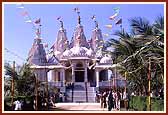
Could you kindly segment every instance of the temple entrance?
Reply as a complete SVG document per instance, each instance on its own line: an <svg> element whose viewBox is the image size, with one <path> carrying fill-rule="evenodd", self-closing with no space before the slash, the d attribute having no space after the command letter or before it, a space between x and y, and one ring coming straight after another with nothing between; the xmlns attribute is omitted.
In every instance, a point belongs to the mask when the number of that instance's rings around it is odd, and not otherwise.
<svg viewBox="0 0 168 115"><path fill-rule="evenodd" d="M99 73L99 81L107 81L108 79L108 71L106 70L101 70Z"/></svg>
<svg viewBox="0 0 168 115"><path fill-rule="evenodd" d="M65 80L68 84L68 82L72 82L72 69L70 68L68 69L66 69L65 72ZM69 62L68 61L65 65L66 67L70 67L71 66Z"/></svg>
<svg viewBox="0 0 168 115"><path fill-rule="evenodd" d="M75 82L84 82L84 71L75 71Z"/></svg>
<svg viewBox="0 0 168 115"><path fill-rule="evenodd" d="M84 68L82 64L83 63L78 63L77 65L76 63L75 74L75 82L84 82Z"/></svg>
<svg viewBox="0 0 168 115"><path fill-rule="evenodd" d="M90 86L93 87L97 86L96 85L96 81L95 70L91 69L87 69L87 72L88 82L90 82Z"/></svg>

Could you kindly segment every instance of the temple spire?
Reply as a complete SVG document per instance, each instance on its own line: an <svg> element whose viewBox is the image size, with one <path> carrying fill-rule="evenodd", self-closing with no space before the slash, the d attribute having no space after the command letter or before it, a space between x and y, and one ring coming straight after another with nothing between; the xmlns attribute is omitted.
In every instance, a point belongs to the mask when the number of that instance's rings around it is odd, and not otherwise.
<svg viewBox="0 0 168 115"><path fill-rule="evenodd" d="M42 27L41 23L41 19L40 18L36 20L35 19L35 23L34 21L36 28L35 32L36 36L35 39L35 43L40 44L41 42L41 25Z"/></svg>
<svg viewBox="0 0 168 115"><path fill-rule="evenodd" d="M63 21L60 21L61 28L63 28Z"/></svg>
<svg viewBox="0 0 168 115"><path fill-rule="evenodd" d="M60 23L61 29L65 29L63 27L63 23L62 18L60 15L57 19Z"/></svg>
<svg viewBox="0 0 168 115"><path fill-rule="evenodd" d="M35 20L34 23L36 27L36 34L37 38L40 38L41 36L41 25L42 27L41 23L41 19L39 18Z"/></svg>
<svg viewBox="0 0 168 115"><path fill-rule="evenodd" d="M94 15L90 18L93 20L95 24L95 28L98 28L99 25L98 24L97 19L96 21L96 16Z"/></svg>
<svg viewBox="0 0 168 115"><path fill-rule="evenodd" d="M74 8L74 11L77 13L78 17L78 24L80 25L81 24L81 20L79 8Z"/></svg>
<svg viewBox="0 0 168 115"><path fill-rule="evenodd" d="M94 23L95 21L95 28L98 28L98 23L95 19Z"/></svg>
<svg viewBox="0 0 168 115"><path fill-rule="evenodd" d="M98 21L97 23L96 17L94 14L91 18L94 22L95 23L95 27L92 32L91 39L90 47L94 50L92 51L95 51L97 56L99 57L102 51L101 52L103 45L103 39L101 31L99 28Z"/></svg>

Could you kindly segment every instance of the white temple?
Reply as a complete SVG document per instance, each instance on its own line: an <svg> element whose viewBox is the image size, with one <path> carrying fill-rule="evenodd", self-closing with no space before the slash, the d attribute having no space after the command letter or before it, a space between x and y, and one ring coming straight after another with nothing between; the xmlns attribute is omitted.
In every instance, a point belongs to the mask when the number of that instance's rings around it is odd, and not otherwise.
<svg viewBox="0 0 168 115"><path fill-rule="evenodd" d="M28 55L29 57L28 61L36 74L41 82L48 82L49 87L57 88L61 92L66 94L64 102L95 102L95 97L96 91L98 91L105 88L109 88L117 84L114 78L121 77L117 72L114 72L113 65L113 61L111 57L102 53L102 49L104 43L101 31L98 26L97 20L95 23L95 27L92 31L91 39L87 40L84 33L84 29L80 21L80 17L78 14L78 23L75 29L71 42L69 43L68 39L66 35L66 31L63 26L63 22L61 20L61 26L58 32L57 36L56 41L52 47L50 53L46 54L46 52L42 43L40 35L40 28L38 28L36 33L37 37L35 39L32 47ZM49 82L48 79L49 73L51 78Z"/></svg>

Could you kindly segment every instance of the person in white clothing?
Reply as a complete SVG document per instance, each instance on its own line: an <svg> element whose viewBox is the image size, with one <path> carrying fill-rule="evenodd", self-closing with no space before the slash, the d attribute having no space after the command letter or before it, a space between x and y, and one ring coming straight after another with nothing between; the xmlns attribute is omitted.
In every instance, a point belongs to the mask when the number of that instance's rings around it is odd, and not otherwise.
<svg viewBox="0 0 168 115"><path fill-rule="evenodd" d="M15 109L13 110L22 110L22 106L21 108L22 105L19 99L15 100L17 101L14 101Z"/></svg>

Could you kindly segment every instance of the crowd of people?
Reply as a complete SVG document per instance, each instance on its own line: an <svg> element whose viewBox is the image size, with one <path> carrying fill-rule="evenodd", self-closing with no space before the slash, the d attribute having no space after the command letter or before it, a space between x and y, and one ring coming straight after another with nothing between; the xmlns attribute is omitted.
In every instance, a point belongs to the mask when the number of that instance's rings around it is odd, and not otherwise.
<svg viewBox="0 0 168 115"><path fill-rule="evenodd" d="M118 90L111 90L113 89L110 90L102 91L98 94L97 94L96 98L97 96L97 102L98 100L101 104L101 108L106 108L109 110L107 111L116 110L120 110L120 106L121 108L120 104L121 100L125 100L127 99L127 95L126 92L122 92Z"/></svg>

